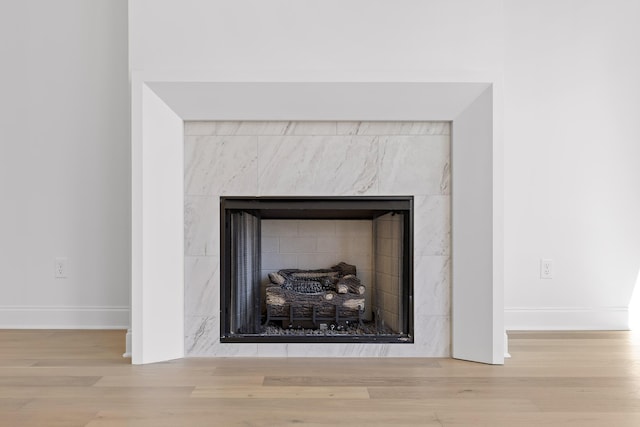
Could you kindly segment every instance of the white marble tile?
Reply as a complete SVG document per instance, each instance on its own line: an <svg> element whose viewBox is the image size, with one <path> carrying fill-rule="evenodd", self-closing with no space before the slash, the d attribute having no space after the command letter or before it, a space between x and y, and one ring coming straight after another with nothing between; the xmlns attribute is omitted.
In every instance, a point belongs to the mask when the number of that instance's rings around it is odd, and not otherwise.
<svg viewBox="0 0 640 427"><path fill-rule="evenodd" d="M333 121L295 121L289 123L283 135L301 135L312 136L335 135L337 134L337 122Z"/></svg>
<svg viewBox="0 0 640 427"><path fill-rule="evenodd" d="M184 121L184 130L185 136L215 135L215 130L218 122L210 121Z"/></svg>
<svg viewBox="0 0 640 427"><path fill-rule="evenodd" d="M449 255L451 242L450 196L416 196L414 199L414 255Z"/></svg>
<svg viewBox="0 0 640 427"><path fill-rule="evenodd" d="M289 344L283 343L278 343L274 344L268 343L260 343L257 347L258 357L287 357L288 353L288 348Z"/></svg>
<svg viewBox="0 0 640 427"><path fill-rule="evenodd" d="M344 122L322 121L189 121L185 123L185 136L265 136L300 135L308 136L331 135L347 135L380 136L394 135L398 136L409 135L450 135L450 122Z"/></svg>
<svg viewBox="0 0 640 427"><path fill-rule="evenodd" d="M440 194L446 195L450 195L451 191L450 187L451 175L451 164L450 159L443 165L440 183Z"/></svg>
<svg viewBox="0 0 640 427"><path fill-rule="evenodd" d="M381 357L385 356L389 345L373 344L308 344L288 344L287 355L290 357L373 357L377 356Z"/></svg>
<svg viewBox="0 0 640 427"><path fill-rule="evenodd" d="M258 190L257 177L257 137L249 136L190 136L185 138L185 194L190 195L256 195Z"/></svg>
<svg viewBox="0 0 640 427"><path fill-rule="evenodd" d="M224 343L216 342L205 351L190 352L188 356L213 357L329 357L450 357L449 318L442 316L433 316L427 322L426 330L440 334L440 336L425 342L418 343L384 344L357 344L351 343L347 344L325 343L321 344L305 343L274 344Z"/></svg>
<svg viewBox="0 0 640 427"><path fill-rule="evenodd" d="M193 257L187 256L185 259L185 312L192 316L210 316L219 312L220 302L219 298L220 294L219 257Z"/></svg>
<svg viewBox="0 0 640 427"><path fill-rule="evenodd" d="M426 315L420 317L416 316L414 327L415 329L415 340L417 345L418 351L426 357L450 357L451 353L450 334L450 316L430 316Z"/></svg>
<svg viewBox="0 0 640 427"><path fill-rule="evenodd" d="M450 145L448 136L390 136L379 138L379 190L381 194L395 195L420 194L447 194L449 190L449 173Z"/></svg>
<svg viewBox="0 0 640 427"><path fill-rule="evenodd" d="M210 356L219 340L219 323L216 316L193 316L187 315L185 318L185 356Z"/></svg>
<svg viewBox="0 0 640 427"><path fill-rule="evenodd" d="M210 357L258 357L258 348L259 344L253 343L220 343L219 340L216 344L210 348L206 355Z"/></svg>
<svg viewBox="0 0 640 427"><path fill-rule="evenodd" d="M188 357L232 357L236 356L245 357L256 357L258 354L258 348L257 344L244 343L240 344L224 343L220 343L219 329L220 325L218 319L214 316L185 316L185 355Z"/></svg>
<svg viewBox="0 0 640 427"><path fill-rule="evenodd" d="M185 123L185 135L190 136L247 136L270 135L285 135L287 129L291 124L291 122L285 121L189 121Z"/></svg>
<svg viewBox="0 0 640 427"><path fill-rule="evenodd" d="M450 315L451 290L450 283L451 273L450 256L416 256L414 259L414 300L420 301L419 307L416 307L415 312L426 315Z"/></svg>
<svg viewBox="0 0 640 427"><path fill-rule="evenodd" d="M282 137L260 137L258 145L259 155L259 194L264 196L269 195L354 195L373 194L377 192L378 180L377 174L378 150L377 137L342 136L304 137L286 136Z"/></svg>
<svg viewBox="0 0 640 427"><path fill-rule="evenodd" d="M220 251L219 243L220 235L219 197L211 196L185 196L184 227L184 247L185 255L192 256L218 255Z"/></svg>
<svg viewBox="0 0 640 427"><path fill-rule="evenodd" d="M356 344L352 343L344 344L328 343L318 344L310 343L268 344L230 343L220 343L218 339L210 346L203 349L197 348L187 355L192 356L217 357L446 357L450 357L449 318L445 316L431 316L425 319L425 333L437 333L437 337L421 342L402 344Z"/></svg>
<svg viewBox="0 0 640 427"><path fill-rule="evenodd" d="M337 123L337 135L357 135L362 122L354 121L341 121Z"/></svg>
<svg viewBox="0 0 640 427"><path fill-rule="evenodd" d="M450 135L450 122L366 122L338 122L337 127L337 133L340 135Z"/></svg>
<svg viewBox="0 0 640 427"><path fill-rule="evenodd" d="M416 215L415 220L415 306L416 344L220 344L219 339L219 321L213 314L219 312L219 301L212 299L210 279L206 277L216 263L210 259L200 262L201 258L185 259L185 321L185 347L189 356L308 356L381 357L388 356L411 357L446 357L450 355L449 294L450 283L449 268L450 225L448 196L427 196L449 194L449 137L427 135L449 135L449 124L400 124L325 122L220 122L216 123L186 123L186 135L237 135L232 137L187 137L185 144L185 191L215 196L210 198L185 197L185 252L189 255L215 255L219 250L218 195L308 195L415 194ZM301 221L263 221L263 267L265 272L285 268L326 268L340 261L356 264L361 281L371 283L373 272L362 267L371 264L371 255L359 253L365 237L355 228L341 222L299 229ZM293 253L290 259L281 259L274 242L281 237L305 236L317 239L319 247L327 248L331 242L322 240L336 237L346 233L354 244L344 250L325 253L326 260L314 253ZM236 180L233 175L238 166L254 170L253 178L243 182L251 172ZM302 137L293 135L333 135L333 132L373 136L324 136ZM393 132L419 136L375 137ZM388 234L394 249L398 244L389 227ZM238 135L292 135L261 138ZM212 316L206 316L211 304L215 306ZM189 305L203 314L189 313ZM274 187L266 193L262 189L273 183ZM236 184L246 188L236 191ZM214 296L219 299L219 289Z"/></svg>
<svg viewBox="0 0 640 427"><path fill-rule="evenodd" d="M245 136L288 135L306 135L310 136L327 135L337 135L337 122L333 121L189 121L185 123L185 135L190 136L224 136L228 135Z"/></svg>

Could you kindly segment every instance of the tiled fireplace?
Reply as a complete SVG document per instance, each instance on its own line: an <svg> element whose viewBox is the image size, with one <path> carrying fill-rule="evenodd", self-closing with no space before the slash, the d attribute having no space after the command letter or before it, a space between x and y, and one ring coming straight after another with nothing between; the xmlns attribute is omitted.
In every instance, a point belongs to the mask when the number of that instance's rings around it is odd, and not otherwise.
<svg viewBox="0 0 640 427"><path fill-rule="evenodd" d="M317 355L367 356L450 356L450 122L389 122L187 121L184 127L184 174L185 355L190 356L294 356ZM309 198L406 197L411 199L413 207L412 242L412 281L411 322L413 329L409 343L371 342L229 342L221 339L221 259L225 259L221 251L220 200L229 196L250 198L291 197L299 199ZM370 219L340 219L332 223L317 218L314 224L303 218L284 220L262 221L261 268L258 280L265 284L269 274L288 269L326 269L343 262L357 266L359 279L368 293L363 314L365 320L372 320L371 288L379 295L385 294L382 265L389 260L378 259L372 243L373 226ZM398 306L391 292L386 299Z"/></svg>
<svg viewBox="0 0 640 427"><path fill-rule="evenodd" d="M382 74L374 81L362 82L359 74L322 75L303 74L263 76L260 72L239 77L213 71L177 71L141 70L132 72L132 324L130 333L132 364L156 362L190 356L333 356L410 357L445 356L499 365L504 360L502 195L501 76L480 72L418 75L390 81ZM310 197L409 196L414 201L413 318L415 329L412 343L250 343L220 342L219 197ZM285 241L276 254L289 256L290 245Z"/></svg>

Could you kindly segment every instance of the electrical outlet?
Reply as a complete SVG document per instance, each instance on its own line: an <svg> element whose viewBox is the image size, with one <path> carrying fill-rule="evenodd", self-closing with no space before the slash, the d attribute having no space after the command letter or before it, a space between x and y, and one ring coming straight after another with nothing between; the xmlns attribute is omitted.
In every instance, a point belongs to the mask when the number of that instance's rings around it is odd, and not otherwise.
<svg viewBox="0 0 640 427"><path fill-rule="evenodd" d="M543 279L552 279L553 277L553 261L550 259L541 259L540 266L540 278Z"/></svg>
<svg viewBox="0 0 640 427"><path fill-rule="evenodd" d="M57 278L67 278L67 258L65 257L56 257L54 263L54 277Z"/></svg>

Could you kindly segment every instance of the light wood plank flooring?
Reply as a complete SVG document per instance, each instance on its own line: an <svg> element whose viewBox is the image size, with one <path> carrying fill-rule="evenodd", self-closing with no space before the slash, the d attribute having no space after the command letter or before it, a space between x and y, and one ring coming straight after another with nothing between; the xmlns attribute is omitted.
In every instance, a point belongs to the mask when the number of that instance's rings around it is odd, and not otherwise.
<svg viewBox="0 0 640 427"><path fill-rule="evenodd" d="M299 359L261 358L188 359L134 367L123 357L124 331L26 331L0 330L0 426L286 426L290 425L331 426L341 425L360 426L640 426L640 343L629 332L510 332L510 350L513 357L503 366L491 366L448 359Z"/></svg>

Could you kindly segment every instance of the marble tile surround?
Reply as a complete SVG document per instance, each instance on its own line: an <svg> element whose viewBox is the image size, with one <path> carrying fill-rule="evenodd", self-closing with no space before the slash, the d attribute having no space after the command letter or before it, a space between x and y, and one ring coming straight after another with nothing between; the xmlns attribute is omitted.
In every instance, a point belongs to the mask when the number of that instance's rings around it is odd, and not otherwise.
<svg viewBox="0 0 640 427"><path fill-rule="evenodd" d="M187 356L261 356L446 357L450 355L450 122L284 122L185 122L185 351ZM224 195L244 196L365 195L414 195L414 312L415 338L413 344L234 344L219 342L219 237L219 198Z"/></svg>

